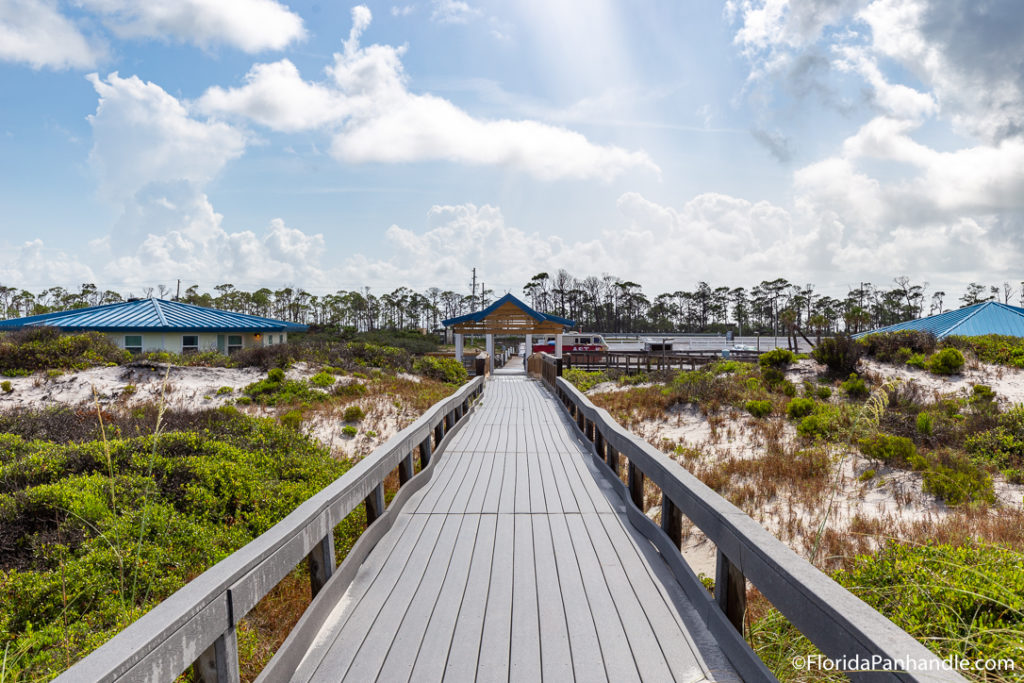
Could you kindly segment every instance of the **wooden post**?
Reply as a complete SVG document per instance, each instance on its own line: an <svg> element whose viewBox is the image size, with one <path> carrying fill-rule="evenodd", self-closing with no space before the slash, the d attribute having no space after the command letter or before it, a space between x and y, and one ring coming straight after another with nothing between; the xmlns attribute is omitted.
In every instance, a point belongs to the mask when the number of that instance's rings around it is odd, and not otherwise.
<svg viewBox="0 0 1024 683"><path fill-rule="evenodd" d="M315 545L307 557L307 563L309 567L312 597L316 596L332 575L335 568L335 551L333 530L330 530L324 538Z"/></svg>
<svg viewBox="0 0 1024 683"><path fill-rule="evenodd" d="M408 482L414 475L414 468L413 453L410 451L400 462L398 466L400 486L401 486Z"/></svg>
<svg viewBox="0 0 1024 683"><path fill-rule="evenodd" d="M435 426L434 431L434 446L435 448L439 446L444 436L445 429L444 425L444 421L442 420Z"/></svg>
<svg viewBox="0 0 1024 683"><path fill-rule="evenodd" d="M606 457L605 450L605 443L603 433L595 428L595 449L600 459L604 461Z"/></svg>
<svg viewBox="0 0 1024 683"><path fill-rule="evenodd" d="M680 509L662 492L661 519L661 527L669 537L677 548L681 548L682 536L682 515Z"/></svg>
<svg viewBox="0 0 1024 683"><path fill-rule="evenodd" d="M367 497L364 502L366 510L367 527L371 524L383 514L385 510L384 490L383 483L379 483Z"/></svg>
<svg viewBox="0 0 1024 683"><path fill-rule="evenodd" d="M618 479L619 474L619 456L614 447L606 444L606 461L608 465Z"/></svg>
<svg viewBox="0 0 1024 683"><path fill-rule="evenodd" d="M719 549L717 553L715 596L716 601L734 627L742 634L745 609L746 605L746 580L740 569L734 565L724 553Z"/></svg>
<svg viewBox="0 0 1024 683"><path fill-rule="evenodd" d="M644 474L635 465L631 460L628 465L628 487L631 499L638 508L643 511Z"/></svg>
<svg viewBox="0 0 1024 683"><path fill-rule="evenodd" d="M431 445L429 436L418 446L421 470L425 468L429 465L431 458Z"/></svg>
<svg viewBox="0 0 1024 683"><path fill-rule="evenodd" d="M233 625L205 651L200 655L193 666L194 677L203 683L237 683L240 679L238 660L238 648L236 632Z"/></svg>

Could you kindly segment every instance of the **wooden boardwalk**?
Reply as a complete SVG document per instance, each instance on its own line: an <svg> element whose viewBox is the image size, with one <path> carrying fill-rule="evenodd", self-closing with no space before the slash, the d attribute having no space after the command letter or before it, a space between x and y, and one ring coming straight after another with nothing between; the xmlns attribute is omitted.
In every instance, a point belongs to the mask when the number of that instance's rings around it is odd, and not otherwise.
<svg viewBox="0 0 1024 683"><path fill-rule="evenodd" d="M624 503L600 473L587 445L576 437L573 424L553 397L514 364L496 372L476 409L439 456L431 480L408 499L391 528L372 550L295 670L293 681L433 681L437 680L668 681L740 680L660 555L626 518Z"/></svg>

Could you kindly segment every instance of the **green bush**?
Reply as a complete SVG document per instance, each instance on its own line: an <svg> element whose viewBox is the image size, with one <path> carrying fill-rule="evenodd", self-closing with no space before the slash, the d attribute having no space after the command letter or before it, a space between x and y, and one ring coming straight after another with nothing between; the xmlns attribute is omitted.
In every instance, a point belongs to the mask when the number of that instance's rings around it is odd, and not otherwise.
<svg viewBox="0 0 1024 683"><path fill-rule="evenodd" d="M832 395L832 391L831 387L823 385L819 385L816 390L815 393L818 398L822 400L828 400Z"/></svg>
<svg viewBox="0 0 1024 683"><path fill-rule="evenodd" d="M835 440L842 430L844 421L837 407L829 404L818 404L814 412L801 419L797 426L797 434L804 438L818 440Z"/></svg>
<svg viewBox="0 0 1024 683"><path fill-rule="evenodd" d="M905 466L911 463L917 453L915 445L909 438L883 434L878 434L871 437L859 439L858 444L861 451L867 456L889 465L900 466Z"/></svg>
<svg viewBox="0 0 1024 683"><path fill-rule="evenodd" d="M745 409L752 415L757 418L764 418L771 414L773 410L773 405L771 401L767 400L748 400L745 404Z"/></svg>
<svg viewBox="0 0 1024 683"><path fill-rule="evenodd" d="M915 330L904 330L895 332L870 334L860 339L868 355L884 362L892 362L905 353L904 349L908 349L913 353L928 355L935 350L937 343L936 337L930 332Z"/></svg>
<svg viewBox="0 0 1024 683"><path fill-rule="evenodd" d="M957 348L944 348L933 355L929 360L927 364L928 370L934 374L945 375L958 374L964 365L964 356Z"/></svg>
<svg viewBox="0 0 1024 683"><path fill-rule="evenodd" d="M911 356L905 361L906 365L920 369L927 369L927 357L923 354L918 353Z"/></svg>
<svg viewBox="0 0 1024 683"><path fill-rule="evenodd" d="M419 374L451 384L462 384L468 379L468 372L461 362L454 358L429 356L425 356L416 360L413 364L413 370Z"/></svg>
<svg viewBox="0 0 1024 683"><path fill-rule="evenodd" d="M797 395L797 389L795 385L791 382L787 380L784 380L778 384L776 388L783 394L790 397L793 397Z"/></svg>
<svg viewBox="0 0 1024 683"><path fill-rule="evenodd" d="M917 415L916 422L916 428L919 433L926 436L930 436L933 432L934 428L934 418L930 413L922 412Z"/></svg>
<svg viewBox="0 0 1024 683"><path fill-rule="evenodd" d="M357 381L353 381L345 384L338 384L334 385L333 393L337 396L345 398L357 398L366 394L368 390L365 384Z"/></svg>
<svg viewBox="0 0 1024 683"><path fill-rule="evenodd" d="M121 364L131 360L130 353L117 347L106 335L96 332L73 334L63 334L54 328L38 327L0 334L0 371L9 376L53 369L77 370L112 364Z"/></svg>
<svg viewBox="0 0 1024 683"><path fill-rule="evenodd" d="M873 469L867 469L858 476L858 481L863 482L869 481L873 479L876 475L876 471Z"/></svg>
<svg viewBox="0 0 1024 683"><path fill-rule="evenodd" d="M870 393L865 382L856 373L852 373L847 380L841 383L842 390L851 398L857 399L862 398L866 398Z"/></svg>
<svg viewBox="0 0 1024 683"><path fill-rule="evenodd" d="M4 393L12 393L14 390L12 383L8 380L3 380L5 381L0 382L0 389L2 389Z"/></svg>
<svg viewBox="0 0 1024 683"><path fill-rule="evenodd" d="M268 380L275 382L283 382L285 379L285 373L283 369L279 368L273 368L268 371Z"/></svg>
<svg viewBox="0 0 1024 683"><path fill-rule="evenodd" d="M331 394L312 388L307 382L299 380L284 380L284 371L278 368L273 368L268 373L267 378L246 386L243 390L245 394L253 400L264 405L285 405L298 404L307 405L329 399Z"/></svg>
<svg viewBox="0 0 1024 683"><path fill-rule="evenodd" d="M899 627L943 657L955 655L969 659L1015 659L1020 669L1022 633L1024 629L1024 559L1019 551L991 544L943 545L910 545L891 541L876 554L857 557L853 567L834 576L838 582L891 620Z"/></svg>
<svg viewBox="0 0 1024 683"><path fill-rule="evenodd" d="M813 350L812 354L815 360L825 365L833 375L840 375L845 376L854 371L860 359L865 354L865 348L859 341L846 334L841 334L833 337L824 338Z"/></svg>
<svg viewBox="0 0 1024 683"><path fill-rule="evenodd" d="M577 368L571 368L563 371L563 378L574 385L578 389L582 392L586 392L598 384L609 380L603 371L588 371Z"/></svg>
<svg viewBox="0 0 1024 683"><path fill-rule="evenodd" d="M951 505L957 505L974 502L995 503L995 495L991 476L963 456L949 459L946 463L931 463L924 473L924 490Z"/></svg>
<svg viewBox="0 0 1024 683"><path fill-rule="evenodd" d="M365 416L364 410L358 405L350 405L344 410L343 418L345 422L357 422L363 419Z"/></svg>
<svg viewBox="0 0 1024 683"><path fill-rule="evenodd" d="M234 391L233 387L229 386L220 386L215 394L220 395L225 395L232 394Z"/></svg>
<svg viewBox="0 0 1024 683"><path fill-rule="evenodd" d="M342 434L347 437L353 437L357 435L358 431L356 427L351 425L345 425L342 430Z"/></svg>
<svg viewBox="0 0 1024 683"><path fill-rule="evenodd" d="M301 410L293 410L286 413L280 417L280 423L285 427L297 431L300 429L303 420L303 416Z"/></svg>
<svg viewBox="0 0 1024 683"><path fill-rule="evenodd" d="M1015 480L1020 478L1019 471L1024 469L1024 406L1019 405L997 417L997 427L970 435L964 441L964 450L971 455L974 461L994 467L1002 471L1008 478Z"/></svg>
<svg viewBox="0 0 1024 683"><path fill-rule="evenodd" d="M971 350L980 361L987 363L998 364L1011 367L1024 368L1024 338L1015 336L993 335L975 336L977 337L950 336L943 340L943 345L964 351Z"/></svg>
<svg viewBox="0 0 1024 683"><path fill-rule="evenodd" d="M334 460L327 450L306 437L271 420L250 418L234 412L213 410L193 416L168 413L166 425L186 421L205 425L199 429L109 441L110 466L102 442L59 443L0 434L0 607L1 669L5 680L48 680L94 649L212 565L260 535L310 497L346 472L352 463ZM345 548L352 540L339 536L338 545ZM136 426L153 429L148 418Z"/></svg>
<svg viewBox="0 0 1024 683"><path fill-rule="evenodd" d="M328 387L334 384L337 379L325 369L322 371L314 375L309 379L309 383L315 387L324 388Z"/></svg>
<svg viewBox="0 0 1024 683"><path fill-rule="evenodd" d="M798 419L803 418L809 415L814 411L816 403L812 398L793 398L787 405L786 410L787 416L792 419Z"/></svg>
<svg viewBox="0 0 1024 683"><path fill-rule="evenodd" d="M762 368L773 368L779 370L783 370L795 361L795 355L789 350L781 348L776 348L759 356L758 363Z"/></svg>

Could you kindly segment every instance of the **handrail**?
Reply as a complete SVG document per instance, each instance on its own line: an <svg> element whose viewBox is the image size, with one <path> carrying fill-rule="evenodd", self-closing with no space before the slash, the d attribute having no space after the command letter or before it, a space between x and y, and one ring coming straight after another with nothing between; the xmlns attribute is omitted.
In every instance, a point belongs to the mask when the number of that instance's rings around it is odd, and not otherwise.
<svg viewBox="0 0 1024 683"><path fill-rule="evenodd" d="M909 661L913 670L929 672L921 677L908 670L867 673L871 680L930 681L965 681L917 640L806 561L744 513L660 451L620 426L605 410L597 407L573 385L559 376L552 392L562 401L585 438L593 444L595 456L606 465L605 474L614 479L631 515L659 548L670 565L680 566L681 516L685 515L719 548L714 599L721 611L697 608L714 634L723 614L742 633L747 578L795 626L831 660L876 661L875 670ZM643 479L650 478L662 491L662 520L660 532L642 513ZM709 596L697 582L696 587L684 585L691 600L708 601ZM620 455L628 460L628 483L624 487L618 477Z"/></svg>
<svg viewBox="0 0 1024 683"><path fill-rule="evenodd" d="M428 466L433 449L465 414L484 388L484 377L477 377L434 406L324 489L315 494L268 531L201 574L58 677L58 682L135 680L172 681L194 663L203 681L237 681L239 677L235 625L283 578L305 558L309 562L313 598L335 570L333 530L360 502L366 505L368 527L385 512L383 481L397 466L401 485L414 477L413 452L418 449L422 467Z"/></svg>

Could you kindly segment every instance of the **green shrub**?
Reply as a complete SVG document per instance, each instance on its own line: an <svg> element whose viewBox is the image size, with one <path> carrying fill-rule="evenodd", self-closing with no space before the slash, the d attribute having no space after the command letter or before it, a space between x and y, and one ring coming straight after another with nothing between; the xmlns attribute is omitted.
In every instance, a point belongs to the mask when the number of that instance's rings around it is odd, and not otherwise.
<svg viewBox="0 0 1024 683"><path fill-rule="evenodd" d="M840 375L845 376L854 371L860 359L865 354L865 348L859 341L846 334L841 334L833 337L824 338L813 350L812 354L815 360L825 365L833 375Z"/></svg>
<svg viewBox="0 0 1024 683"><path fill-rule="evenodd" d="M617 379L618 384L625 386L633 386L645 383L650 381L649 377L644 371L632 374L623 374Z"/></svg>
<svg viewBox="0 0 1024 683"><path fill-rule="evenodd" d="M758 363L762 368L773 368L779 370L783 370L795 361L795 355L789 350L781 348L776 348L759 356Z"/></svg>
<svg viewBox="0 0 1024 683"><path fill-rule="evenodd" d="M0 389L2 389L4 393L12 393L14 390L12 383L8 380L3 380L5 381L0 382Z"/></svg>
<svg viewBox="0 0 1024 683"><path fill-rule="evenodd" d="M928 370L934 374L945 375L958 374L964 365L964 356L957 348L944 348L933 355L929 360L927 366Z"/></svg>
<svg viewBox="0 0 1024 683"><path fill-rule="evenodd" d="M923 354L918 353L911 356L905 361L906 365L917 368L922 370L927 368L927 357Z"/></svg>
<svg viewBox="0 0 1024 683"><path fill-rule="evenodd" d="M298 380L284 380L284 371L278 368L273 368L268 373L267 378L246 386L242 391L253 400L264 405L282 405L299 404L308 405L316 402L325 401L331 397L328 393L312 388L308 383Z"/></svg>
<svg viewBox="0 0 1024 683"><path fill-rule="evenodd" d="M365 413L361 407L357 405L350 405L344 410L343 418L345 422L357 422L361 420L365 417Z"/></svg>
<svg viewBox="0 0 1024 683"><path fill-rule="evenodd" d="M356 427L351 425L345 425L342 430L342 434L347 437L353 437L357 435L358 431Z"/></svg>
<svg viewBox="0 0 1024 683"><path fill-rule="evenodd" d="M45 371L46 377L49 379L54 379L63 375L64 371L60 369L52 368L54 369L49 369Z"/></svg>
<svg viewBox="0 0 1024 683"><path fill-rule="evenodd" d="M133 384L128 384L121 388L121 394L126 397L133 395L137 392L137 387Z"/></svg>
<svg viewBox="0 0 1024 683"><path fill-rule="evenodd" d="M870 393L865 382L856 373L852 373L847 380L841 383L842 390L851 398L857 399L867 397Z"/></svg>
<svg viewBox="0 0 1024 683"><path fill-rule="evenodd" d="M286 413L280 417L280 423L285 427L297 431L300 429L303 419L302 411L297 410L293 410Z"/></svg>
<svg viewBox="0 0 1024 683"><path fill-rule="evenodd" d="M818 440L835 440L842 428L841 416L837 407L827 404L819 404L813 413L801 419L797 426L797 434L804 438Z"/></svg>
<svg viewBox="0 0 1024 683"><path fill-rule="evenodd" d="M916 446L909 438L883 434L878 434L871 437L863 438L858 441L859 448L865 455L889 465L904 466L910 463L917 454Z"/></svg>
<svg viewBox="0 0 1024 683"><path fill-rule="evenodd" d="M1024 338L1014 336L994 335L986 335L973 337L953 336L948 337L943 340L943 345L956 348L962 351L971 350L979 360L987 363L998 364L1011 367L1024 368Z"/></svg>
<svg viewBox="0 0 1024 683"><path fill-rule="evenodd" d="M234 391L233 387L229 386L220 386L215 394L219 395L223 395L232 394Z"/></svg>
<svg viewBox="0 0 1024 683"><path fill-rule="evenodd" d="M764 418L771 414L773 410L773 405L771 401L767 400L748 400L745 404L745 409L752 415L757 418Z"/></svg>
<svg viewBox="0 0 1024 683"><path fill-rule="evenodd" d="M792 419L799 419L810 415L814 410L816 405L814 400L810 398L794 398L787 404L786 411L787 416Z"/></svg>
<svg viewBox="0 0 1024 683"><path fill-rule="evenodd" d="M367 430L364 435L370 438L376 438L378 435L376 431L372 430Z"/></svg>
<svg viewBox="0 0 1024 683"><path fill-rule="evenodd" d="M252 398L248 396L242 396L235 399L235 405L248 405L252 404Z"/></svg>
<svg viewBox="0 0 1024 683"><path fill-rule="evenodd" d="M860 341L868 355L884 362L892 362L905 353L904 348L914 353L929 355L935 350L937 343L936 337L930 332L915 330L903 330L895 332L871 334L861 338Z"/></svg>
<svg viewBox="0 0 1024 683"><path fill-rule="evenodd" d="M924 490L951 505L957 505L974 502L995 503L995 496L991 476L965 457L951 457L944 463L938 462L930 464L923 474L924 480Z"/></svg>
<svg viewBox="0 0 1024 683"><path fill-rule="evenodd" d="M832 391L831 387L823 385L819 385L816 390L815 393L818 398L822 400L828 400L832 395Z"/></svg>
<svg viewBox="0 0 1024 683"><path fill-rule="evenodd" d="M869 481L873 479L876 475L876 471L873 469L868 469L860 474L857 481L864 482Z"/></svg>
<svg viewBox="0 0 1024 683"><path fill-rule="evenodd" d="M786 396L793 397L797 395L797 389L795 385L791 382L787 380L784 380L778 384L777 388Z"/></svg>
<svg viewBox="0 0 1024 683"><path fill-rule="evenodd" d="M23 377L31 375L31 371L23 369L13 368L8 368L0 371L0 375L7 377Z"/></svg>
<svg viewBox="0 0 1024 683"><path fill-rule="evenodd" d="M964 441L964 450L971 455L975 462L989 465L1002 471L1010 478L1017 479L1016 471L1024 468L1024 406L1019 405L997 417L997 427L970 435Z"/></svg>
<svg viewBox="0 0 1024 683"><path fill-rule="evenodd" d="M451 384L462 384L468 379L468 372L461 362L454 358L429 356L425 356L416 360L413 364L413 370L419 374Z"/></svg>
<svg viewBox="0 0 1024 683"><path fill-rule="evenodd" d="M365 384L356 381L343 384L334 384L333 393L337 396L347 398L357 398L366 394L368 390Z"/></svg>
<svg viewBox="0 0 1024 683"><path fill-rule="evenodd" d="M121 364L131 360L130 353L117 347L106 335L96 332L73 334L62 334L59 330L49 327L38 327L0 334L0 371L9 376L17 376L11 373L25 373L54 369L77 370L112 364Z"/></svg>
<svg viewBox="0 0 1024 683"><path fill-rule="evenodd" d="M934 418L930 413L922 412L917 415L916 422L916 428L919 433L926 436L932 435L934 428Z"/></svg>
<svg viewBox="0 0 1024 683"><path fill-rule="evenodd" d="M582 392L586 392L598 384L609 380L603 371L588 371L577 368L571 368L563 371L563 377L569 382Z"/></svg>
<svg viewBox="0 0 1024 683"><path fill-rule="evenodd" d="M334 376L325 369L322 371L312 376L309 380L310 384L316 387L323 388L333 385L336 380Z"/></svg>
<svg viewBox="0 0 1024 683"><path fill-rule="evenodd" d="M283 369L279 368L273 368L268 371L268 379L273 382L277 382L279 383L285 381L285 373Z"/></svg>
<svg viewBox="0 0 1024 683"><path fill-rule="evenodd" d="M764 383L769 387L774 387L786 380L782 370L770 366L762 369L761 376Z"/></svg>
<svg viewBox="0 0 1024 683"><path fill-rule="evenodd" d="M1020 669L1022 630L1024 626L1024 564L1020 551L989 544L969 544L960 546L903 544L891 541L877 553L858 557L852 567L833 576L838 582L942 657L958 656L969 659L1015 659ZM976 680L1015 680L1017 674L1004 673L1007 678L984 678L984 674Z"/></svg>

